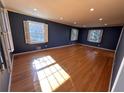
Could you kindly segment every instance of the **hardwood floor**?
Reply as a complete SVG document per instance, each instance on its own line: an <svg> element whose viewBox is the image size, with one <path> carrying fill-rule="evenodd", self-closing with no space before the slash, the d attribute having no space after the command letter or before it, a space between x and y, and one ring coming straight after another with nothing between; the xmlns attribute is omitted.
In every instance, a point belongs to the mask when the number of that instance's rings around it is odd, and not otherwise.
<svg viewBox="0 0 124 93"><path fill-rule="evenodd" d="M68 92L70 91L74 92L89 91L108 91L109 82L110 78L114 53L103 50L88 47L79 45L76 45L72 46L58 49L46 50L45 51L32 53L15 56L14 59L13 70L11 87L11 91L15 92L40 91L58 91L62 92L64 91Z"/></svg>

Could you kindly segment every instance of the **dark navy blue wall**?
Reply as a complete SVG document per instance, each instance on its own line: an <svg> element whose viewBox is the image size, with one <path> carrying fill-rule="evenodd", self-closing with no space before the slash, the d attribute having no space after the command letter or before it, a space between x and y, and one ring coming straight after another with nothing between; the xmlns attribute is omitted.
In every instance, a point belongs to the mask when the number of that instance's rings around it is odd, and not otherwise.
<svg viewBox="0 0 124 93"><path fill-rule="evenodd" d="M85 44L88 45L100 47L109 49L114 50L115 50L117 44L121 31L122 27L101 27L97 28L84 28L80 29L79 38L79 43ZM94 43L87 41L88 31L88 30L92 30L90 29L103 29L103 34L101 43Z"/></svg>
<svg viewBox="0 0 124 93"><path fill-rule="evenodd" d="M15 50L14 53L18 53L28 51L37 50L38 47L45 48L47 48L65 45L71 44L77 42L71 42L70 40L71 28L75 28L67 25L56 23L51 21L45 20L42 19L29 16L12 12L9 11L10 24L11 26L12 32L14 43ZM115 50L117 44L121 31L122 27L121 26L119 27L108 27L92 28L76 28L79 29L79 38L78 43L86 44L89 45L96 46L113 50ZM43 44L36 44L30 45L25 43L24 36L24 30L23 21L26 20L30 20L39 22L43 22L48 24L48 42L47 44L41 43ZM87 40L88 30L90 29L103 29L103 35L101 43L96 43L88 42Z"/></svg>
<svg viewBox="0 0 124 93"><path fill-rule="evenodd" d="M36 50L38 46L39 47L46 48L46 46L44 45L47 45L47 47L54 47L59 46L71 44L76 42L71 42L70 39L71 28L75 28L70 26L69 26L53 22L50 21L37 18L36 18L29 16L24 15L12 12L9 11L10 24L11 26L12 32L14 43L14 47L15 49L14 53L18 53L27 51ZM30 20L39 22L43 22L48 24L48 44L39 44L30 45L25 43L24 36L24 32L23 21L25 20Z"/></svg>

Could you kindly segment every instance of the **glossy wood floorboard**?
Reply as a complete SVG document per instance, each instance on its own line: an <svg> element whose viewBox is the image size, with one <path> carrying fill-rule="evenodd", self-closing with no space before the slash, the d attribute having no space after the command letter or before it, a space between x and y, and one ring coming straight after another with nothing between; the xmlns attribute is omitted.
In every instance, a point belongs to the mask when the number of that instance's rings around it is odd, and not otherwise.
<svg viewBox="0 0 124 93"><path fill-rule="evenodd" d="M64 48L54 49L31 53L20 55L14 57L13 69L11 87L11 91L16 92L26 92L31 91L29 92L36 91L61 91L59 92L67 91L65 92L73 91L71 92L92 91L108 91L110 77L111 73L113 58L114 53L103 50L98 49L79 45L76 45Z"/></svg>

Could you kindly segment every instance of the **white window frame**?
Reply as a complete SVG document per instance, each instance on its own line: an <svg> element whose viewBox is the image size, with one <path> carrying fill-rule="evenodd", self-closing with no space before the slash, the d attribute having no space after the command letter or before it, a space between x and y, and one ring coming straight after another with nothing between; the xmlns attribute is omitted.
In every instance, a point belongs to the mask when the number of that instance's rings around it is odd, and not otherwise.
<svg viewBox="0 0 124 93"><path fill-rule="evenodd" d="M102 39L103 31L102 29L92 29L94 30L89 30L88 32L87 41L95 43L100 43ZM94 41L90 39L90 38L92 31L100 31L100 36L98 41Z"/></svg>
<svg viewBox="0 0 124 93"><path fill-rule="evenodd" d="M48 24L43 23L39 22L38 22L27 20L28 21L24 21L24 26L25 40L26 44L33 44L46 43L48 42ZM45 38L44 42L40 41L42 42L33 42L35 41L32 42L30 38L29 25L30 23L34 23L44 25L44 36L45 36L44 40ZM42 32L39 32L39 34L42 34Z"/></svg>
<svg viewBox="0 0 124 93"><path fill-rule="evenodd" d="M77 41L78 39L79 30L74 28L72 28L71 31L71 41Z"/></svg>

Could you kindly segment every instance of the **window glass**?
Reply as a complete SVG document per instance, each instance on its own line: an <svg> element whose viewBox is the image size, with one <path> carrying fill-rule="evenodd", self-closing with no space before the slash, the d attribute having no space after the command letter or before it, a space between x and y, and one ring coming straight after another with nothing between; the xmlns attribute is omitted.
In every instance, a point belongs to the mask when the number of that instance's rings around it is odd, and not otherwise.
<svg viewBox="0 0 124 93"><path fill-rule="evenodd" d="M101 42L103 30L89 30L88 35L88 39L87 40L91 42L100 43Z"/></svg>
<svg viewBox="0 0 124 93"><path fill-rule="evenodd" d="M75 41L78 40L78 29L72 29L71 32L71 41Z"/></svg>
<svg viewBox="0 0 124 93"><path fill-rule="evenodd" d="M48 36L48 25L43 23L36 22L30 21L26 21L26 25L25 23L26 27L24 27L28 29L25 29L25 39L27 39L26 42L32 44L38 43L42 43L47 42L48 38L47 40Z"/></svg>

